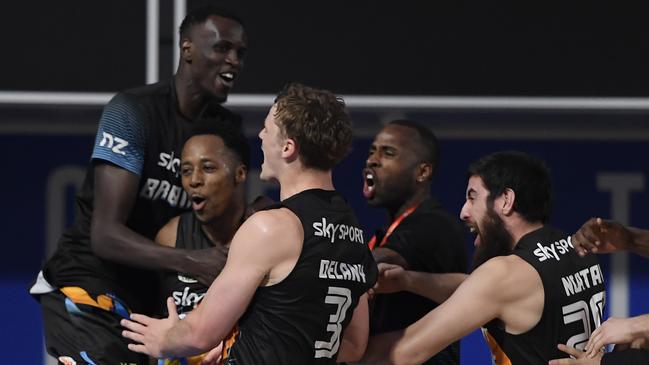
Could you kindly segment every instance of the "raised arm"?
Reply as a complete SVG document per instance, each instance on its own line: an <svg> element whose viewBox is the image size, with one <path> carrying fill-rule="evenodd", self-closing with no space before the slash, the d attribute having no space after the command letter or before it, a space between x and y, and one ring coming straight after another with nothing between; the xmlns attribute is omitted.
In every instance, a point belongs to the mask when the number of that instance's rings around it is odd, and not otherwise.
<svg viewBox="0 0 649 365"><path fill-rule="evenodd" d="M300 223L295 216L287 224L286 214L277 210L256 213L245 222L235 235L230 246L229 256L223 271L212 284L199 306L187 315L184 320L178 321L174 317L158 320L141 315L132 315L132 321L121 321L128 330L123 335L139 343L128 345L131 350L159 357L164 356L187 356L204 352L216 346L230 330L246 309L256 290L260 285L275 280L275 270L279 267L289 267L299 257L301 239L303 235ZM273 245L264 244L272 241Z"/></svg>
<svg viewBox="0 0 649 365"><path fill-rule="evenodd" d="M462 273L430 273L405 270L401 266L384 263L380 263L378 280L372 292L379 294L403 291L408 291L425 297L438 303L442 303L452 295L457 288L469 275Z"/></svg>

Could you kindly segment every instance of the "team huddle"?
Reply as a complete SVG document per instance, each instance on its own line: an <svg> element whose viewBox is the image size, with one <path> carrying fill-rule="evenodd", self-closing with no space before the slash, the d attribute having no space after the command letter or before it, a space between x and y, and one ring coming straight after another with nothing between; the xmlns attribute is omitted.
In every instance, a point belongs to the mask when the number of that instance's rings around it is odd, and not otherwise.
<svg viewBox="0 0 649 365"><path fill-rule="evenodd" d="M263 157L260 179L279 184L279 202L263 197L247 202L246 188L251 154L240 117L222 106L242 69L247 48L244 21L223 9L204 7L190 12L180 27L180 63L172 79L119 93L103 109L86 178L77 198L77 221L61 237L57 251L45 264L29 291L42 306L47 351L62 364L277 364L460 364L459 339L481 327L493 356L485 364L600 364L647 359L636 336L649 338L649 329L626 341L606 336L613 323L602 326L605 301L604 276L595 253L627 248L646 255L644 243L635 229L593 219L572 236L548 225L553 201L551 175L542 160L517 151L494 152L468 165L466 199L458 216L475 236L472 272L467 275L466 229L437 203L429 190L439 158L438 140L427 126L405 119L386 123L372 141L364 169L358 172L364 182L362 193L370 207L385 210L389 224L366 237L349 203L334 187L332 170L349 152L353 143L352 122L342 99L331 92L292 82L280 91L269 110L259 135ZM602 352L603 345L620 342L632 348L615 355Z"/></svg>

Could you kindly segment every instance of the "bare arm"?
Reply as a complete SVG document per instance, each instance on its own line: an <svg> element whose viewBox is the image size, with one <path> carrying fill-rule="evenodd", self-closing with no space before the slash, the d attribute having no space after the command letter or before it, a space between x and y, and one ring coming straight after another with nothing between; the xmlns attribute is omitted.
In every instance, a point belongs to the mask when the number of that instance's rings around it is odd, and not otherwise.
<svg viewBox="0 0 649 365"><path fill-rule="evenodd" d="M205 284L209 284L220 271L225 263L225 259L213 249L197 250L171 249L157 244L127 227L126 223L136 200L139 180L138 176L124 169L105 163L99 163L95 168L95 196L91 230L91 240L93 252L100 258L130 266L149 269L156 269L160 268L184 272L192 275Z"/></svg>
<svg viewBox="0 0 649 365"><path fill-rule="evenodd" d="M385 293L391 293L401 291L408 291L423 296L440 304L450 297L457 288L469 275L462 273L432 273L412 271L403 269L401 266L384 263L379 263L379 277L377 282L373 289L374 293L380 294Z"/></svg>
<svg viewBox="0 0 649 365"><path fill-rule="evenodd" d="M626 226L611 220L604 220L600 218L590 218L572 237L572 242L575 248L580 255L584 255L588 252L605 253L627 250L642 256L649 257L649 230L645 230L637 228Z"/></svg>
<svg viewBox="0 0 649 365"><path fill-rule="evenodd" d="M649 341L649 314L628 318L616 318L612 317L607 320L593 332L586 347L586 353L592 358L605 346L611 344L630 344L637 340Z"/></svg>
<svg viewBox="0 0 649 365"><path fill-rule="evenodd" d="M353 313L353 317L348 326L345 330L337 357L337 362L353 362L361 359L366 349L369 336L369 321L368 298L367 293L361 296Z"/></svg>
<svg viewBox="0 0 649 365"><path fill-rule="evenodd" d="M131 350L155 356L186 356L204 352L216 346L229 332L247 307L258 286L274 278L276 268L291 266L299 255L299 244L303 234L297 218L288 225L285 219L278 219L277 210L266 212L259 212L247 220L235 235L230 246L229 256L225 268L212 284L200 305L181 321L176 320L172 317L159 320L140 315L132 315L133 322L125 320L121 322L128 330L124 332L124 336L139 343L128 345ZM264 245L269 240L278 244Z"/></svg>
<svg viewBox="0 0 649 365"><path fill-rule="evenodd" d="M373 336L370 340L363 363L372 364L420 364L450 344L495 318L500 318L509 326L509 318L513 316L510 312L512 308L518 308L516 304L530 296L530 287L524 281L528 279L526 271L519 276L511 275L514 269L504 256L490 260L481 266L464 281L450 298L425 316L404 330ZM533 326L536 319L526 312L514 314L526 321L526 325ZM540 317L542 311L542 305L537 316ZM497 290L504 287L512 290Z"/></svg>

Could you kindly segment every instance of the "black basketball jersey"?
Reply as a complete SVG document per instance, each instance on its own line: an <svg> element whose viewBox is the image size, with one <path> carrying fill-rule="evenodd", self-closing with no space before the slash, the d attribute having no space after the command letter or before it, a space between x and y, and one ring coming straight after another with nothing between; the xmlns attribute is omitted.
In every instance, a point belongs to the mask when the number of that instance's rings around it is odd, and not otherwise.
<svg viewBox="0 0 649 365"><path fill-rule="evenodd" d="M43 271L46 279L56 287L79 286L85 289L91 294L111 293L117 295L134 311L145 311L144 301L157 299L157 292L152 284L156 276L150 272L103 260L93 254L90 242L90 223L93 212L94 168L97 163L107 163L115 165L139 176L138 194L127 222L128 227L148 238L153 239L158 230L172 218L189 209L191 203L182 187L179 171L181 150L184 143L192 134L196 124L180 114L173 80L170 80L118 93L105 107L100 121L93 152L84 183L76 198L77 209L75 224L64 232L54 255L45 265ZM208 117L240 127L240 118L215 102L208 102L200 114L200 118Z"/></svg>
<svg viewBox="0 0 649 365"><path fill-rule="evenodd" d="M161 280L162 298L171 297L174 299L177 309L177 313L183 318L186 314L194 309L201 301L208 289L208 286L202 284L192 277L184 273L171 271L164 271ZM187 249L193 250L211 248L215 246L213 242L208 238L201 228L201 224L196 218L193 212L185 212L180 216L177 229L176 248Z"/></svg>
<svg viewBox="0 0 649 365"><path fill-rule="evenodd" d="M543 312L538 324L526 333L515 335L507 333L501 321L497 320L490 322L486 327L485 335L491 347L495 363L521 365L547 364L550 359L568 357L557 349L557 344L562 343L579 349L583 349L592 333L601 323L605 301L604 277L599 265L599 260L595 255L579 256L572 245L570 236L556 229L546 226L530 233L521 238L513 252L536 269L542 281L545 295Z"/></svg>
<svg viewBox="0 0 649 365"><path fill-rule="evenodd" d="M293 270L284 280L271 286L258 288L247 310L239 321L240 333L230 353L227 364L249 365L254 364L302 365L309 364L335 364L343 333L349 323L360 296L373 286L377 278L377 268L354 213L345 200L337 192L312 189L297 194L267 209L289 208L301 221L304 232L304 239L301 253Z"/></svg>

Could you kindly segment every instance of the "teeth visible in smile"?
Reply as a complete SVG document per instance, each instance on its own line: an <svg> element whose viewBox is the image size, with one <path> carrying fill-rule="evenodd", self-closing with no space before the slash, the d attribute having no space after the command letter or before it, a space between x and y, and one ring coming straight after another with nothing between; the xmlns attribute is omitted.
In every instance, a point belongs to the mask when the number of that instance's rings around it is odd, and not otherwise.
<svg viewBox="0 0 649 365"><path fill-rule="evenodd" d="M469 227L469 231L472 233L476 233L476 228L474 227Z"/></svg>
<svg viewBox="0 0 649 365"><path fill-rule="evenodd" d="M234 79L234 74L230 72L224 72L226 73L222 73L219 75L227 81L233 81Z"/></svg>

